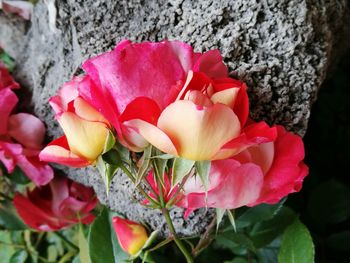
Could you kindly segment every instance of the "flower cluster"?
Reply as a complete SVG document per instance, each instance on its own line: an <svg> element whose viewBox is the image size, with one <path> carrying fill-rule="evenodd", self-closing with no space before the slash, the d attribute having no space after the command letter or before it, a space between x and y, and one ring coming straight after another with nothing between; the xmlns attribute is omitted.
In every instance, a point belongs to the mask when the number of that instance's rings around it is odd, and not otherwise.
<svg viewBox="0 0 350 263"><path fill-rule="evenodd" d="M0 63L0 116L2 121L0 123L0 160L7 169L8 173L12 173L17 165L36 185L43 185L49 182L53 177L53 170L46 163L39 160L38 155L41 149L45 134L45 125L37 118L30 114L25 113L11 114L17 104L18 98L12 89L18 89L19 85L13 79L4 66Z"/></svg>
<svg viewBox="0 0 350 263"><path fill-rule="evenodd" d="M23 194L16 192L13 199L13 203L19 215L28 226L39 231L55 231L72 225L81 222L85 224L91 223L95 217L91 212L96 204L97 200L92 189L76 183L66 178L55 176L52 168L45 162L39 160L39 154L43 146L42 144L45 136L45 126L39 119L32 115L27 113L20 113L14 114L13 111L19 101L13 89L19 89L19 84L15 82L4 65L0 63L0 164L3 164L4 171L0 168L0 176L4 176L4 173L8 173L9 179L17 166L36 186L30 190ZM9 199L11 197L4 195Z"/></svg>
<svg viewBox="0 0 350 263"><path fill-rule="evenodd" d="M211 207L223 209L233 209L243 206L252 206L262 203L274 204L290 193L300 190L302 182L309 170L303 162L304 156L304 147L301 138L278 125L272 127L263 121L256 122L249 118L249 103L246 84L236 79L231 78L218 50L211 50L204 53L195 53L190 45L177 41L150 42L134 43L126 40L121 42L111 51L87 60L82 66L86 74L74 78L63 86L57 95L49 101L65 134L50 144L40 153L41 160L79 167L104 164L102 171L108 190L110 178L116 170L110 167L123 169L145 197L147 206L161 209L168 223L169 216L167 209L173 205L187 208L187 213L202 207ZM122 158L121 145L130 152L126 160ZM149 193L139 185L142 180L148 187ZM175 241L181 249L180 241L175 236ZM134 251L134 247L127 249Z"/></svg>

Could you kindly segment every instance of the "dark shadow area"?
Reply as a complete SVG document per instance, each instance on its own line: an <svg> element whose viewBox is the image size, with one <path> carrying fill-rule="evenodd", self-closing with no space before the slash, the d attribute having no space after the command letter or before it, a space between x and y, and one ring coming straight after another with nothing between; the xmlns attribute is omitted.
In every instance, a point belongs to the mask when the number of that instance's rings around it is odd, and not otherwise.
<svg viewBox="0 0 350 263"><path fill-rule="evenodd" d="M306 161L310 168L310 174L306 179L302 191L289 197L288 204L299 213L301 219L309 229L313 237L316 248L316 262L324 263L339 262L349 263L350 257L350 172L348 168L350 161L350 51L342 59L339 65L333 74L324 84L319 93L317 102L313 106L308 130L305 137Z"/></svg>

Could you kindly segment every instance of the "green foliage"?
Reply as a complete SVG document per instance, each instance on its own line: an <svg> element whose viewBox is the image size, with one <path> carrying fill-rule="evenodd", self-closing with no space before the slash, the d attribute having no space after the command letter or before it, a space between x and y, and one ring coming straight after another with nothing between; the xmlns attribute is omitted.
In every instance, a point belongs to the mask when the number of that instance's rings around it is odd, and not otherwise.
<svg viewBox="0 0 350 263"><path fill-rule="evenodd" d="M90 228L88 240L90 258L92 263L106 263L123 262L129 258L127 254L121 249L111 224L111 216L106 208L105 208L95 220Z"/></svg>
<svg viewBox="0 0 350 263"><path fill-rule="evenodd" d="M183 180L190 172L195 163L195 161L185 159L178 157L180 158L175 158L173 165L173 170L172 168L173 173L172 180L172 185L175 185Z"/></svg>
<svg viewBox="0 0 350 263"><path fill-rule="evenodd" d="M314 263L314 246L309 232L305 226L297 219L288 227L283 235L281 247L278 256L278 263Z"/></svg>

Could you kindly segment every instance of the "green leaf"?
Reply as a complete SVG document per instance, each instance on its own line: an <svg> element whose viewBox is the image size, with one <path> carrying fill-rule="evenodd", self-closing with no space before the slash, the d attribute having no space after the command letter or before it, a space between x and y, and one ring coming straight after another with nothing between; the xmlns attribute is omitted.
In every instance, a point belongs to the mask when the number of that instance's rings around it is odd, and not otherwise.
<svg viewBox="0 0 350 263"><path fill-rule="evenodd" d="M170 154L158 154L160 155L156 155L150 158L154 159L158 159L167 160L175 158L175 156Z"/></svg>
<svg viewBox="0 0 350 263"><path fill-rule="evenodd" d="M278 263L310 263L314 262L314 247L312 239L309 232L305 226L297 218L293 224L288 227L283 234L281 246L278 256Z"/></svg>
<svg viewBox="0 0 350 263"><path fill-rule="evenodd" d="M99 156L101 157L98 157L96 166L99 171L100 174L105 186L106 192L107 196L108 195L111 182L117 171L118 167L118 166L112 164L106 163L103 159L103 157Z"/></svg>
<svg viewBox="0 0 350 263"><path fill-rule="evenodd" d="M107 138L105 142L103 153L105 153L111 150L114 146L116 142L116 140L112 132L113 131L109 131Z"/></svg>
<svg viewBox="0 0 350 263"><path fill-rule="evenodd" d="M209 182L209 174L211 166L211 161L197 161L195 164L197 174L200 178L206 192L207 193Z"/></svg>
<svg viewBox="0 0 350 263"><path fill-rule="evenodd" d="M24 185L30 183L31 181L23 172L17 165L16 167L12 173L7 176L12 182L16 182L15 183Z"/></svg>
<svg viewBox="0 0 350 263"><path fill-rule="evenodd" d="M182 181L186 175L188 175L190 172L195 163L195 161L185 159L181 158L175 158L173 165L173 171L172 184L173 186Z"/></svg>
<svg viewBox="0 0 350 263"><path fill-rule="evenodd" d="M123 262L129 259L129 255L123 251L120 245L115 232L114 229L113 230L111 226L111 238L113 247L114 261L117 262ZM110 222L112 217L112 212L110 216Z"/></svg>
<svg viewBox="0 0 350 263"><path fill-rule="evenodd" d="M12 203L8 200L2 200L0 203L0 226L6 229L11 230L22 230L27 229L27 227L23 222L18 215L18 214Z"/></svg>
<svg viewBox="0 0 350 263"><path fill-rule="evenodd" d="M96 263L114 263L113 244L111 240L111 229L108 211L105 207L99 216L95 220L90 227L88 239L89 251L91 262Z"/></svg>
<svg viewBox="0 0 350 263"><path fill-rule="evenodd" d="M147 147L146 147L143 154L142 159L143 157L143 162L141 166L138 171L136 178L135 186L139 185L142 180L146 175L146 174L149 169L150 163L150 159L152 152L152 147L151 145Z"/></svg>
<svg viewBox="0 0 350 263"><path fill-rule="evenodd" d="M249 261L245 258L239 257L235 257L233 260L229 261L225 261L224 263L249 263Z"/></svg>
<svg viewBox="0 0 350 263"><path fill-rule="evenodd" d="M273 241L273 242L266 246L258 250L257 254L258 262L261 263L276 263L278 260L278 253L280 246L280 238L278 238Z"/></svg>
<svg viewBox="0 0 350 263"><path fill-rule="evenodd" d="M7 53L0 48L0 61L2 61L5 66L9 71L10 72L12 72L13 71L15 67L15 63L14 59L10 57Z"/></svg>
<svg viewBox="0 0 350 263"><path fill-rule="evenodd" d="M236 220L237 228L241 228L263 221L268 220L274 217L279 211L282 207L284 202L284 200L281 202L273 205L263 204L258 205L251 208L242 208L246 210L244 212L237 215Z"/></svg>
<svg viewBox="0 0 350 263"><path fill-rule="evenodd" d="M286 227L293 223L296 217L295 213L290 209L284 206L272 219L255 224L250 231L250 236L254 243L255 247L260 248L265 246L270 243L280 235L282 234Z"/></svg>
<svg viewBox="0 0 350 263"><path fill-rule="evenodd" d="M216 209L216 231L218 231L220 225L225 214L226 210L227 209L217 208Z"/></svg>
<svg viewBox="0 0 350 263"><path fill-rule="evenodd" d="M78 241L79 243L79 256L80 262L87 263L91 263L91 260L89 254L89 246L86 238L84 232L83 227L81 224L79 227Z"/></svg>
<svg viewBox="0 0 350 263"><path fill-rule="evenodd" d="M19 250L14 254L13 254L11 258L9 263L24 263L26 260L28 256L28 255L27 251L23 250Z"/></svg>
<svg viewBox="0 0 350 263"><path fill-rule="evenodd" d="M242 246L247 249L255 253L256 249L251 239L246 235L242 233L235 233L231 231L232 232L227 232L221 233L217 235L216 241L221 247L230 249L230 250L234 251L238 246Z"/></svg>
<svg viewBox="0 0 350 263"><path fill-rule="evenodd" d="M0 231L0 256L1 262L9 262L12 256L15 252L15 250L11 244L11 240L10 233L7 231Z"/></svg>
<svg viewBox="0 0 350 263"><path fill-rule="evenodd" d="M234 216L234 211L228 210L227 211L228 217L231 224L235 232L237 232L237 229Z"/></svg>
<svg viewBox="0 0 350 263"><path fill-rule="evenodd" d="M121 156L117 150L113 149L107 152L102 155L102 160L107 163L112 165L119 166L123 165L123 162Z"/></svg>

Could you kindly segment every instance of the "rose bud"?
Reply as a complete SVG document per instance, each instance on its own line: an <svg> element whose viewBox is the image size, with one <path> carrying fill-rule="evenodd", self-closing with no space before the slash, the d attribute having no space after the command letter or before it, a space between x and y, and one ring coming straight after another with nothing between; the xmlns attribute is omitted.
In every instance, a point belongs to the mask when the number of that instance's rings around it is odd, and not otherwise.
<svg viewBox="0 0 350 263"><path fill-rule="evenodd" d="M75 77L72 81L65 84L59 92L57 96L51 98L50 103L56 114L56 118L63 130L65 135L53 141L40 152L40 159L49 162L53 162L74 167L83 167L94 163L98 157L103 152L106 140L109 133L109 124L101 114L84 100L79 94L78 89L79 85L84 85L84 78Z"/></svg>
<svg viewBox="0 0 350 263"><path fill-rule="evenodd" d="M141 225L135 222L125 219L118 217L114 217L112 221L114 229L116 233L119 243L122 249L127 253L131 255L135 255L141 250L148 239L148 236L145 228Z"/></svg>

